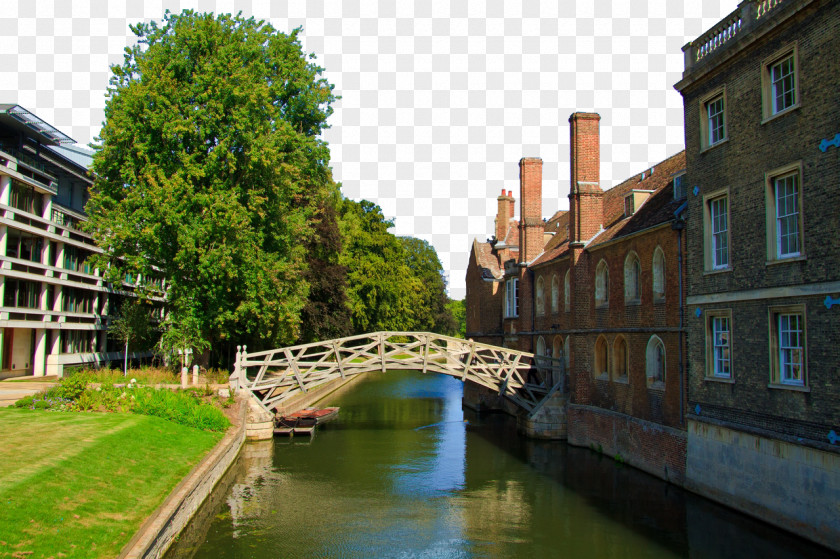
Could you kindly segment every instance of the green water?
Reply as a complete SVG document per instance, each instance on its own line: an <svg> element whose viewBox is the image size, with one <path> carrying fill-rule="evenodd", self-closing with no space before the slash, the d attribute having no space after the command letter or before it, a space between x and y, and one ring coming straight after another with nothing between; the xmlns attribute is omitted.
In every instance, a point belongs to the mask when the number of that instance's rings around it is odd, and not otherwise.
<svg viewBox="0 0 840 559"><path fill-rule="evenodd" d="M247 445L238 462L168 557L225 558L266 557L299 558L459 558L548 557L591 558L750 557L774 558L831 556L821 549L586 449L574 448L562 443L524 440L515 433L515 423L503 415L475 416L461 410L462 384L451 377L407 372L368 375L320 403L342 407L338 419L320 428L314 438L279 439Z"/></svg>

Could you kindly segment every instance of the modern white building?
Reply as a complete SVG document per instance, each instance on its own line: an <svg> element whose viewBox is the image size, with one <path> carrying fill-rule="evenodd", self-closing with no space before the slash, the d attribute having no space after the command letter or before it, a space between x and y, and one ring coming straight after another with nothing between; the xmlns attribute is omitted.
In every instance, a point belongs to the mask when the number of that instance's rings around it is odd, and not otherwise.
<svg viewBox="0 0 840 559"><path fill-rule="evenodd" d="M107 353L107 311L115 294L86 262L89 256L99 251L91 236L81 231L79 226L85 219L84 208L92 181L92 152L75 144L72 139L19 105L0 103L0 303L0 378L29 375L63 375L64 367L83 364L99 364L122 357L122 352Z"/></svg>

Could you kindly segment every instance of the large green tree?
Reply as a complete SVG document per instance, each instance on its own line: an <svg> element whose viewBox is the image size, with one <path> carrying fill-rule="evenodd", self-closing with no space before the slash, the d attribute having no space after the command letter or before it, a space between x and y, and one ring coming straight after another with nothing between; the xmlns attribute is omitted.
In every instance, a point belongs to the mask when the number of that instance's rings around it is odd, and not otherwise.
<svg viewBox="0 0 840 559"><path fill-rule="evenodd" d="M394 223L385 218L380 207L366 199L359 202L344 199L340 222L344 245L340 261L347 270L347 293L353 329L357 333L385 330L398 331L433 331L441 333L454 333L456 327L451 314L446 307L445 283L441 264L433 247L424 241L409 237L397 237L388 231Z"/></svg>
<svg viewBox="0 0 840 559"><path fill-rule="evenodd" d="M141 278L165 277L171 321L189 323L207 341L230 339L273 345L291 342L300 336L301 313L308 300L307 248L316 243L317 227L337 190L329 171L329 148L320 138L335 99L331 86L303 53L295 30L287 36L266 23L238 16L202 14L186 11L178 15L167 12L162 22L141 23L131 28L138 38L137 46L126 50L124 64L113 66L105 113L105 121L93 167L97 177L87 207L89 229L105 252L98 263L116 283L128 273Z"/></svg>

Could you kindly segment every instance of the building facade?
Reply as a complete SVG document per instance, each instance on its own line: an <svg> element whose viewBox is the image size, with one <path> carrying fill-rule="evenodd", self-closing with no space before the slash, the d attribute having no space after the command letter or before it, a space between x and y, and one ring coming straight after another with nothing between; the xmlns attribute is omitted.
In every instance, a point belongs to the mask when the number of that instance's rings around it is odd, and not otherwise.
<svg viewBox="0 0 840 559"><path fill-rule="evenodd" d="M600 180L599 114L575 113L570 118L571 179L570 208L542 220L542 161L531 157L520 160L520 217L515 220L513 192L504 190L498 199L495 235L485 243L474 241L467 272L467 336L477 340L564 359L569 375L569 400L567 408L567 438L571 444L595 448L663 478L682 484L685 464L685 432L682 418L685 402L684 357L686 344L681 331L683 223L681 214L685 203L683 153L677 154L610 189L602 190ZM467 392L466 398L481 397Z"/></svg>
<svg viewBox="0 0 840 559"><path fill-rule="evenodd" d="M116 296L86 261L91 254L101 251L79 226L85 219L84 208L93 179L89 169L93 153L75 145L73 140L22 107L0 104L0 267L0 378L28 375L62 375L65 367L84 364L97 364L122 357L122 353L107 353L107 316L109 305Z"/></svg>
<svg viewBox="0 0 840 559"><path fill-rule="evenodd" d="M840 546L840 391L837 380L840 358L840 248L837 209L840 200L840 102L839 93L840 5L837 1L789 0L745 2L713 28L684 48L686 65L682 80L675 86L684 98L686 165L689 182L687 233L689 372L686 487L834 548Z"/></svg>

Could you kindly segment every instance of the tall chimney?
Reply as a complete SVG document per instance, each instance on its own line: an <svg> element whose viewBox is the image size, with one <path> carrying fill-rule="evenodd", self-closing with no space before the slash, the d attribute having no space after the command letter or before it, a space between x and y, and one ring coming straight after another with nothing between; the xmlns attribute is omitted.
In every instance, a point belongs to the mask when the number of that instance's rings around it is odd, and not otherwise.
<svg viewBox="0 0 840 559"><path fill-rule="evenodd" d="M502 188L501 195L497 198L498 204L498 208L495 223L495 236L498 241L503 241L507 233L509 227L509 223L513 213L513 200L507 192Z"/></svg>
<svg viewBox="0 0 840 559"><path fill-rule="evenodd" d="M521 158L520 163L520 238L520 262L530 262L538 256L543 250L544 245L543 240L544 226L541 207L542 195L542 160L538 158Z"/></svg>
<svg viewBox="0 0 840 559"><path fill-rule="evenodd" d="M592 238L601 230L603 223L603 192L600 187L600 178L599 174L600 162L599 124L600 116L596 113L573 113L570 117L570 163L571 167L570 210L570 245L581 244Z"/></svg>
<svg viewBox="0 0 840 559"><path fill-rule="evenodd" d="M509 217L512 219L515 215L515 200L512 195L512 191L508 189L507 194L507 196L509 200Z"/></svg>

